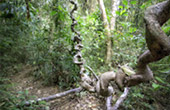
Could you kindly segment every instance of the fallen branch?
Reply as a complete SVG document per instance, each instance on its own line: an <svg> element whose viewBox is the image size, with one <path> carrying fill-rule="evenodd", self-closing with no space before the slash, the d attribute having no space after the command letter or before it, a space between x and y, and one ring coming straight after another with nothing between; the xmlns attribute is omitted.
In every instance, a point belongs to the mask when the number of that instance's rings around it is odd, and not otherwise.
<svg viewBox="0 0 170 110"><path fill-rule="evenodd" d="M107 97L106 106L107 106L107 110L118 110L118 109L123 102L126 98L129 92L129 89L131 88L126 87L125 89L124 87L124 92L123 93L116 102L112 108L111 104L112 96Z"/></svg>
<svg viewBox="0 0 170 110"><path fill-rule="evenodd" d="M129 89L131 88L126 87L125 89L124 87L124 92L123 93L119 98L111 109L112 110L117 110L119 107L123 102L126 98L129 92Z"/></svg>
<svg viewBox="0 0 170 110"><path fill-rule="evenodd" d="M55 99L60 98L72 93L77 93L81 91L83 89L80 87L78 88L72 89L67 91L52 95L47 97L39 98L37 100L33 100L27 101L25 102L24 106L30 106L31 104L35 104L39 102L40 101L46 101L47 102ZM18 104L17 106L19 106Z"/></svg>
<svg viewBox="0 0 170 110"><path fill-rule="evenodd" d="M108 97L107 96L106 103L107 110L111 110L112 106L111 105L112 95Z"/></svg>

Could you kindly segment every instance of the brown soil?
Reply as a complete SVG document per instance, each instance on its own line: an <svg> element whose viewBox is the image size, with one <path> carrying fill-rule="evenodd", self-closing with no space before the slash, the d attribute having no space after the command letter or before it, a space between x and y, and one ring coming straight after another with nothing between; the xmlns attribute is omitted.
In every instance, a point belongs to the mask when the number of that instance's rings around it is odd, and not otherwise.
<svg viewBox="0 0 170 110"><path fill-rule="evenodd" d="M80 92L82 93L72 94L71 94L62 98L58 99L48 102L48 103L50 110L105 110L105 101L104 99L99 97L95 94L90 93L86 92ZM60 89L56 86L43 86L41 82L42 81L36 81L32 80L35 79L30 75L33 69L29 66L25 66L22 71L18 73L13 76L11 76L11 80L14 84L15 85L14 88L15 91L23 91L28 90L30 96L36 96L37 98L46 97L63 91L65 90L58 90Z"/></svg>

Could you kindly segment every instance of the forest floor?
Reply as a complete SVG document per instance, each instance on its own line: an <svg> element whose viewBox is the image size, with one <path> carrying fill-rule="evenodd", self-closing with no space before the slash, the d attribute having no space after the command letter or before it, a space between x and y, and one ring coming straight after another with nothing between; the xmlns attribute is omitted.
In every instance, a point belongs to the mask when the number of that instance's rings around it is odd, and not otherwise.
<svg viewBox="0 0 170 110"><path fill-rule="evenodd" d="M105 106L105 102L104 98L99 97L94 93L82 92L78 94L71 94L59 99L54 100L49 102L48 103L50 110L104 110ZM11 76L11 80L14 85L15 85L14 90L18 92L19 91L28 91L30 96L35 96L38 98L45 97L59 93L65 90L61 90L56 86L43 86L41 81L35 81L33 77L34 76L28 75L32 72L31 70L33 69L28 66L26 66L21 72L17 73L13 76Z"/></svg>
<svg viewBox="0 0 170 110"><path fill-rule="evenodd" d="M90 93L86 91L84 91L82 92L68 95L64 97L47 102L47 106L49 107L49 110L106 110L105 105L105 99L99 96L95 93ZM13 90L16 92L22 91L26 91L27 90L29 94L29 96L36 96L36 98L40 98L45 97L59 93L69 90L61 90L59 87L55 86L46 86L42 85L42 81L38 80L34 80L36 79L31 75L34 69L33 68L29 66L25 66L20 72L10 77L12 83L15 85ZM156 92L155 91L153 95L157 96L157 98L155 98L157 103L155 104L156 108L155 110L169 110L169 97L165 98L168 95L161 92L161 94ZM122 110L121 108L120 110Z"/></svg>

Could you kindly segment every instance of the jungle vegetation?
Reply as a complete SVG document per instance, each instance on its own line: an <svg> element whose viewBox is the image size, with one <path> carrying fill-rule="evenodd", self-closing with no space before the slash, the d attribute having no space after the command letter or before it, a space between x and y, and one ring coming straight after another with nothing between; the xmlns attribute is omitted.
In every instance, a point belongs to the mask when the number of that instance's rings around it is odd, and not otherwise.
<svg viewBox="0 0 170 110"><path fill-rule="evenodd" d="M70 12L74 6L67 0L1 0L0 3L0 95L0 109L5 110L16 110L25 109L23 108L17 108L16 105L18 103L22 105L22 101L27 99L27 93L21 92L19 96L12 90L13 86L13 82L10 81L10 76L17 76L24 67L29 65L33 69L29 75L34 77L34 80L40 80L43 86L52 86L56 85L63 90L70 88L78 87L80 78L79 73L80 69L77 65L73 63L73 58L76 52L73 48L75 44L73 40L75 34L72 32L71 28L72 21L70 17ZM117 71L117 66L127 64L136 71L138 58L143 53L148 49L145 37L146 33L146 23L144 19L144 13L148 7L166 0L118 0L116 5L112 6L114 0L75 0L78 4L78 8L76 12L74 12L74 16L77 21L76 30L80 32L82 41L83 48L81 52L86 64L94 70L97 75L110 70ZM160 110L158 109L167 110L170 106L170 56L167 56L158 61L150 63L149 66L154 74L154 79L146 83L142 83L131 88L129 95L122 105L125 110ZM170 36L170 20L167 20L167 22L163 24L161 28L167 36ZM102 1L105 8L105 15L103 14L102 9L99 4ZM34 110L34 106L25 108L29 110Z"/></svg>

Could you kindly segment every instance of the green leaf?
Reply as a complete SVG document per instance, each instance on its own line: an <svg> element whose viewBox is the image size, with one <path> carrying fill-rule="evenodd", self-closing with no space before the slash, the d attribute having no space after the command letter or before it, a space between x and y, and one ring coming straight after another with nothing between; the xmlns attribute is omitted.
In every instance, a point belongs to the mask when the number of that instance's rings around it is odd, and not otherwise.
<svg viewBox="0 0 170 110"><path fill-rule="evenodd" d="M144 4L139 7L142 9L143 9L147 6Z"/></svg>
<svg viewBox="0 0 170 110"><path fill-rule="evenodd" d="M50 14L50 16L54 16L57 12L56 11L52 11Z"/></svg>
<svg viewBox="0 0 170 110"><path fill-rule="evenodd" d="M138 2L136 0L132 0L131 2L130 0L130 4L134 5L135 4Z"/></svg>
<svg viewBox="0 0 170 110"><path fill-rule="evenodd" d="M164 82L161 78L158 77L156 77L154 78L160 82L165 84L165 80Z"/></svg>
<svg viewBox="0 0 170 110"><path fill-rule="evenodd" d="M45 105L47 103L44 101L40 101L39 104Z"/></svg>
<svg viewBox="0 0 170 110"><path fill-rule="evenodd" d="M27 89L25 92L25 94L28 96L29 93Z"/></svg>
<svg viewBox="0 0 170 110"><path fill-rule="evenodd" d="M156 90L160 88L160 85L155 83L152 83L152 87Z"/></svg>
<svg viewBox="0 0 170 110"><path fill-rule="evenodd" d="M36 9L36 12L39 13L40 12L39 9Z"/></svg>
<svg viewBox="0 0 170 110"><path fill-rule="evenodd" d="M127 0L123 0L122 2L126 7L128 5L128 1Z"/></svg>
<svg viewBox="0 0 170 110"><path fill-rule="evenodd" d="M61 12L63 10L62 6L59 5L58 8Z"/></svg>
<svg viewBox="0 0 170 110"><path fill-rule="evenodd" d="M162 28L162 29L165 33L170 32L170 25L163 27Z"/></svg>
<svg viewBox="0 0 170 110"><path fill-rule="evenodd" d="M116 14L119 15L120 15L120 11L116 11Z"/></svg>
<svg viewBox="0 0 170 110"><path fill-rule="evenodd" d="M125 13L124 16L128 16L128 13Z"/></svg>
<svg viewBox="0 0 170 110"><path fill-rule="evenodd" d="M126 9L125 9L121 11L120 14L121 15L125 14L126 13Z"/></svg>
<svg viewBox="0 0 170 110"><path fill-rule="evenodd" d="M129 29L130 34L131 33L132 33L136 31L138 29L131 27Z"/></svg>
<svg viewBox="0 0 170 110"><path fill-rule="evenodd" d="M123 6L119 6L119 9L123 9Z"/></svg>

